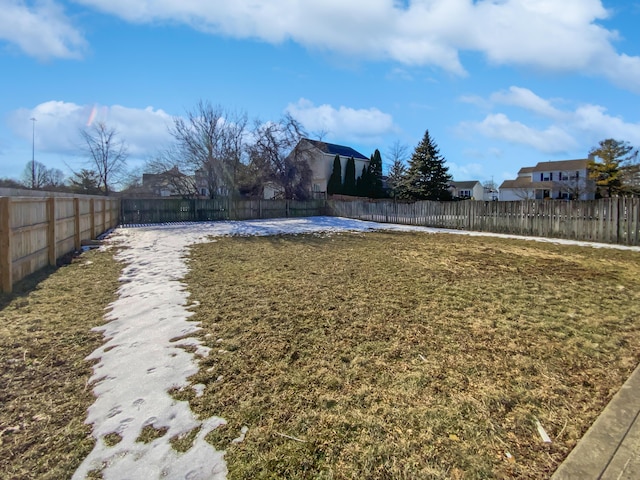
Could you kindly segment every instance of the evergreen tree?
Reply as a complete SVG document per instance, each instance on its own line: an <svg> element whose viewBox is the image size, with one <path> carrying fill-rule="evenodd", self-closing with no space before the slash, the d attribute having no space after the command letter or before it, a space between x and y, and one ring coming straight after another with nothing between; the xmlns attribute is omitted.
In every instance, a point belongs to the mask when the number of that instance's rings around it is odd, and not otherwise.
<svg viewBox="0 0 640 480"><path fill-rule="evenodd" d="M589 175L592 180L595 180L598 191L597 192L601 197L604 194L609 197L621 194L625 192L625 187L623 183L625 171L625 167L632 165L639 152L626 142L612 139L607 139L599 142L599 146L591 150L589 155L592 159L589 164ZM596 157L601 161L595 161Z"/></svg>
<svg viewBox="0 0 640 480"><path fill-rule="evenodd" d="M441 156L436 144L430 137L427 129L422 140L415 149L413 154L409 162L409 166L406 177L406 182L403 182L402 197L415 200L435 200L439 201L452 199L448 188L452 178L448 173L448 169L445 165L445 158Z"/></svg>
<svg viewBox="0 0 640 480"><path fill-rule="evenodd" d="M356 186L356 180L355 161L353 157L350 157L347 161L346 165L346 169L344 182L343 187L343 193L346 195L350 195L354 196L357 195Z"/></svg>
<svg viewBox="0 0 640 480"><path fill-rule="evenodd" d="M363 166L360 177L357 178L356 185L357 195L363 197L367 196L370 189L370 179L368 170L366 165Z"/></svg>
<svg viewBox="0 0 640 480"><path fill-rule="evenodd" d="M405 179L406 173L407 171L406 166L401 159L395 159L389 169L388 180L391 196L394 198L398 197L402 197L403 182Z"/></svg>
<svg viewBox="0 0 640 480"><path fill-rule="evenodd" d="M381 154L377 148L371 158L368 170L367 180L368 186L367 196L371 198L381 198L385 196L384 193L382 178L382 163Z"/></svg>
<svg viewBox="0 0 640 480"><path fill-rule="evenodd" d="M333 167L331 175L328 182L327 189L327 194L330 195L337 194L341 194L343 189L342 181L340 156L336 155L333 162Z"/></svg>

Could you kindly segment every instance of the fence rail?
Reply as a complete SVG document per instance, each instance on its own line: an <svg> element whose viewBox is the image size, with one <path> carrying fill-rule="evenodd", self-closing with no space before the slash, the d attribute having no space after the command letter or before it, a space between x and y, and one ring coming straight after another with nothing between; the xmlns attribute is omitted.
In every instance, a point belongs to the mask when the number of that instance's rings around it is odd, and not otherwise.
<svg viewBox="0 0 640 480"><path fill-rule="evenodd" d="M93 239L105 231L116 226L118 222L119 200L113 198L80 196L72 197L0 197L0 286L2 291L11 292L14 284L28 275L48 265L55 265L58 259L72 251L80 249L83 241Z"/></svg>
<svg viewBox="0 0 640 480"><path fill-rule="evenodd" d="M193 199L121 199L121 224L140 224L185 221L245 220L252 219L289 217L300 217L322 215L327 213L325 200L296 201L292 200L235 200L224 198L211 200Z"/></svg>
<svg viewBox="0 0 640 480"><path fill-rule="evenodd" d="M589 201L543 201L483 202L470 200L457 202L439 202L423 201L412 203L401 203L390 200L376 201L357 200L351 201L328 200L329 215L372 221L509 234L559 238L636 246L640 245L640 198L609 198Z"/></svg>

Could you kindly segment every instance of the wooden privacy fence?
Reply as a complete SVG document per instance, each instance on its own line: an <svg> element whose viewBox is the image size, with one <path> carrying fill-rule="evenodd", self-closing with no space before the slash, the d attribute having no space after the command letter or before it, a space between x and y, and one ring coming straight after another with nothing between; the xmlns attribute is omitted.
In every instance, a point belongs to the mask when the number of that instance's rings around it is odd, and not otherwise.
<svg viewBox="0 0 640 480"><path fill-rule="evenodd" d="M236 200L224 198L211 200L195 199L175 199L121 199L121 225L191 221L240 220L269 218L314 216L326 214L326 200L299 201L289 200Z"/></svg>
<svg viewBox="0 0 640 480"><path fill-rule="evenodd" d="M484 202L471 200L456 202L441 202L423 201L412 203L401 203L390 200L374 201L359 200L355 201L328 200L328 207L331 215L371 221L509 234L558 238L638 246L640 242L640 198L608 198L589 201L552 201L548 200L503 202Z"/></svg>
<svg viewBox="0 0 640 480"><path fill-rule="evenodd" d="M119 199L100 197L51 197L0 197L0 285L3 292L11 292L14 283L30 274L48 265L55 265L59 258L75 250L80 250L83 241L93 239L110 228L117 226L119 209Z"/></svg>

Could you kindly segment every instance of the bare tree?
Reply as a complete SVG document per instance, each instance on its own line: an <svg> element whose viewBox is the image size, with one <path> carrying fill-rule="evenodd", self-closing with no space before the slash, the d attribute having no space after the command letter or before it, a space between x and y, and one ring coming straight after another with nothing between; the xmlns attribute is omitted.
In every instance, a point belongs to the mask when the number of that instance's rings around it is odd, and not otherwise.
<svg viewBox="0 0 640 480"><path fill-rule="evenodd" d="M489 198L493 201L494 200L498 200L498 193L499 191L498 186L495 182L492 176L492 180L486 181L483 185L483 189L484 199Z"/></svg>
<svg viewBox="0 0 640 480"><path fill-rule="evenodd" d="M287 199L307 199L311 194L311 179L312 175L310 163L313 146L309 143L300 141L307 136L300 123L288 114L277 122L261 123L257 120L253 132L254 143L249 148L252 163L260 173L263 181L270 181L280 190L283 197Z"/></svg>
<svg viewBox="0 0 640 480"><path fill-rule="evenodd" d="M578 200L587 193L591 193L595 191L595 182L586 178L577 177L574 175L572 176L566 176L562 179L554 182L554 187L560 192L567 195L570 200Z"/></svg>
<svg viewBox="0 0 640 480"><path fill-rule="evenodd" d="M125 170L128 153L126 144L119 138L119 134L115 128L110 128L105 123L99 122L94 124L88 129L81 130L80 134L85 143L84 150L89 159L89 163L98 175L99 187L103 189L105 195L109 195L113 183L117 182L118 176Z"/></svg>
<svg viewBox="0 0 640 480"><path fill-rule="evenodd" d="M407 160L409 157L409 149L408 145L400 143L397 139L389 148L387 151L387 157L389 160L390 164L388 168L388 184L390 188L392 197L397 197L402 187L402 183L405 178L407 170Z"/></svg>
<svg viewBox="0 0 640 480"><path fill-rule="evenodd" d="M22 180L24 185L31 189L37 190L43 188L49 184L50 176L50 171L43 163L36 161L29 161L26 165L22 176Z"/></svg>
<svg viewBox="0 0 640 480"><path fill-rule="evenodd" d="M243 113L230 112L219 106L213 106L209 101L200 101L193 110L187 111L185 117L175 117L169 131L175 142L147 165L156 173L166 175L173 188L182 195L204 193L211 198L221 195L235 195L238 191L238 173L244 150L245 137L247 132L247 115Z"/></svg>
<svg viewBox="0 0 640 480"><path fill-rule="evenodd" d="M515 188L513 193L521 200L531 200L535 199L535 192L533 189L524 187L519 187L521 188Z"/></svg>

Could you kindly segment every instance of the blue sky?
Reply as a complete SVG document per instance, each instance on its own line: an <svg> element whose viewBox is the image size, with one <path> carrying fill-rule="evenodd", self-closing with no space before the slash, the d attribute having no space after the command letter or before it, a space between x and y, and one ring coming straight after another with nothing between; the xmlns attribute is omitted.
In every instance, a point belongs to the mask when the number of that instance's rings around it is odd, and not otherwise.
<svg viewBox="0 0 640 480"><path fill-rule="evenodd" d="M514 177L521 167L548 160L583 158L601 139L614 138L640 145L640 1L561 0L272 0L268 2L198 0L0 0L0 177L19 178L32 153L32 121L35 117L35 158L49 167L61 168L66 174L83 166L79 133L92 117L116 128L130 149L129 168L143 170L145 162L170 141L166 126L202 99L262 121L276 120L287 111L300 121L312 137L322 131L326 141L352 146L368 157L377 147L384 156L395 141L407 145L410 153L428 128L456 180L500 181Z"/></svg>

